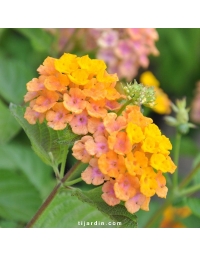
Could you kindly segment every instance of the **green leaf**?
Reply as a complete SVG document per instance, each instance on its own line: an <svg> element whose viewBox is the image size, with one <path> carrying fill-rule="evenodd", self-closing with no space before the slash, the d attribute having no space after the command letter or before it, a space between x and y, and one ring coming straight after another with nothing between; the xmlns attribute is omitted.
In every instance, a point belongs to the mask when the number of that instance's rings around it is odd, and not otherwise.
<svg viewBox="0 0 200 256"><path fill-rule="evenodd" d="M101 197L102 191L102 186L98 187L88 191L82 191L79 189L74 190L71 194L77 196L81 201L86 202L94 206L100 211L108 215L113 221L122 222L122 227L126 228L129 227L133 228L137 226L137 219L136 215L132 214L129 213L125 207L121 204L117 205L113 207L107 205Z"/></svg>
<svg viewBox="0 0 200 256"><path fill-rule="evenodd" d="M187 204L190 209L191 209L192 213L198 217L200 217L200 198L187 198Z"/></svg>
<svg viewBox="0 0 200 256"><path fill-rule="evenodd" d="M32 146L33 149L40 158L47 164L52 166L52 160L49 154L51 152L55 161L56 165L58 165L62 162L65 152L65 148L71 145L77 136L77 135L73 134L70 129L66 128L66 129L60 131L56 131L46 125L46 123L42 123L42 124L37 123L34 125L29 124L24 117L25 108L12 104L10 104L10 109L12 113L22 127L29 138L31 142ZM64 138L66 142L67 140L69 144L60 144L59 141L60 140Z"/></svg>
<svg viewBox="0 0 200 256"><path fill-rule="evenodd" d="M0 148L0 170L7 170L15 172L19 171L23 173L31 184L35 187L40 194L40 196L42 199L46 198L53 188L55 184L55 179L53 176L53 172L52 168L43 163L36 155L30 147L30 146L12 142L7 144Z"/></svg>
<svg viewBox="0 0 200 256"><path fill-rule="evenodd" d="M1 100L0 101L0 144L6 143L7 142L13 138L19 131L21 128L17 121L15 119L11 114L9 110Z"/></svg>
<svg viewBox="0 0 200 256"><path fill-rule="evenodd" d="M21 103L26 92L26 83L30 80L32 79L33 75L32 69L24 62L20 60L16 59L8 59L4 57L1 57L0 60L0 95L8 102L12 102L17 104Z"/></svg>
<svg viewBox="0 0 200 256"><path fill-rule="evenodd" d="M52 45L53 40L53 36L49 33L43 29L39 28L17 28L14 30L16 30L21 33L21 34L25 36L30 40L32 45L35 49L35 50L40 51L45 51L49 50L49 49Z"/></svg>
<svg viewBox="0 0 200 256"><path fill-rule="evenodd" d="M7 220L27 222L31 218L42 203L39 193L29 181L25 176L25 175L19 172L15 173L7 170L0 170L0 217L1 217Z"/></svg>
<svg viewBox="0 0 200 256"><path fill-rule="evenodd" d="M91 228L104 228L135 227L136 225L135 215L132 215L127 212L121 204L117 207L110 207L103 203L101 199L97 199L98 203L93 201L95 196L100 193L96 191L90 191L90 193L83 193L78 189L74 189L66 190L60 190L53 200L43 213L41 214L39 219L34 223L33 227L42 228L82 228L86 227Z"/></svg>

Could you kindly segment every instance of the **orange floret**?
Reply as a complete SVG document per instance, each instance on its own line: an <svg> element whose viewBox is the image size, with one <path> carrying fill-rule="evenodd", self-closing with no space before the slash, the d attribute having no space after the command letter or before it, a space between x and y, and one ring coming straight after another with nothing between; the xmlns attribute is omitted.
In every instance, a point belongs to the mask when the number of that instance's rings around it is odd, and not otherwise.
<svg viewBox="0 0 200 256"><path fill-rule="evenodd" d="M71 120L72 119L72 115L70 114L68 110L65 109L62 102L59 102L54 105L51 110L47 111L46 115L47 125L55 130L60 130L64 129Z"/></svg>
<svg viewBox="0 0 200 256"><path fill-rule="evenodd" d="M85 93L86 97L88 97L96 101L101 100L105 98L105 85L102 83L98 83L94 82L93 85L90 86L90 88L83 89L84 95ZM89 87L88 84L85 86ZM97 79L92 79L95 80Z"/></svg>
<svg viewBox="0 0 200 256"><path fill-rule="evenodd" d="M139 179L136 177L131 176L131 175L127 173L125 174L121 174L117 177L114 185L114 189L116 197L120 199L121 200L126 201L132 197L136 195L139 189Z"/></svg>
<svg viewBox="0 0 200 256"><path fill-rule="evenodd" d="M119 131L121 132L116 132L112 134L108 137L108 144L110 149L119 154L122 155L128 154L132 149L132 146L130 141L126 133L127 132Z"/></svg>
<svg viewBox="0 0 200 256"><path fill-rule="evenodd" d="M160 197L162 198L166 198L168 190L168 188L166 186L166 180L164 176L163 177L162 172L158 172L156 178L156 179L158 186L156 190L156 194Z"/></svg>
<svg viewBox="0 0 200 256"><path fill-rule="evenodd" d="M51 91L59 91L61 92L66 90L66 88L69 84L69 80L67 76L68 75L60 74L60 73L55 76L48 76L45 81L44 84L47 89Z"/></svg>
<svg viewBox="0 0 200 256"><path fill-rule="evenodd" d="M127 169L129 173L130 174L134 176L138 175L142 175L143 171L144 168L148 166L148 159L145 155L144 152L140 151L135 151L134 153L132 152L129 153L125 159L125 164Z"/></svg>
<svg viewBox="0 0 200 256"><path fill-rule="evenodd" d="M150 118L143 116L143 115L140 110L140 108L141 107L133 105L135 106L127 106L125 110L122 114L126 118L128 123L130 123L129 122L137 125L141 127L142 130L147 126L152 123L153 123L153 120Z"/></svg>
<svg viewBox="0 0 200 256"><path fill-rule="evenodd" d="M144 203L146 198L143 194L139 193L136 194L136 195L129 199L125 202L125 206L129 212L133 214L138 211L139 211L139 210Z"/></svg>
<svg viewBox="0 0 200 256"><path fill-rule="evenodd" d="M70 111L75 114L78 114L82 112L85 108L86 105L85 96L81 89L76 88L72 88L69 90L69 94L67 93L64 94L63 98L64 102L63 103L66 109Z"/></svg>
<svg viewBox="0 0 200 256"><path fill-rule="evenodd" d="M35 104L32 109L40 113L44 113L45 112L51 108L55 105L59 98L59 94L55 92L46 90L43 90L40 94L40 96L35 100Z"/></svg>
<svg viewBox="0 0 200 256"><path fill-rule="evenodd" d="M107 131L111 134L113 132L117 132L125 128L126 126L126 119L124 117L120 116L118 117L116 113L108 113L105 117L103 121L105 127Z"/></svg>
<svg viewBox="0 0 200 256"><path fill-rule="evenodd" d="M28 91L30 92L34 92L43 90L45 88L44 83L44 82L46 78L46 76L41 76L38 78L34 78L26 84L27 88Z"/></svg>
<svg viewBox="0 0 200 256"><path fill-rule="evenodd" d="M42 123L43 122L45 117L45 113L41 113L34 111L31 107L27 107L25 112L24 114L24 118L31 124L36 124L36 123L38 119L39 123Z"/></svg>
<svg viewBox="0 0 200 256"><path fill-rule="evenodd" d="M102 193L102 198L108 205L113 206L114 206L120 203L120 199L117 198L115 194L114 187L114 185L115 181L111 179L111 180L108 181L103 184L102 188L103 194Z"/></svg>
<svg viewBox="0 0 200 256"><path fill-rule="evenodd" d="M85 148L85 142L89 139L91 139L91 136L85 136L81 138L82 139L75 142L73 147L72 149L73 153L72 154L77 160L81 160L84 163L88 163L90 161L91 157L90 155Z"/></svg>
<svg viewBox="0 0 200 256"><path fill-rule="evenodd" d="M31 101L36 98L40 95L40 92L38 91L35 91L31 92L27 92L24 97L24 101L26 102Z"/></svg>
<svg viewBox="0 0 200 256"><path fill-rule="evenodd" d="M37 70L41 76L42 75L46 76L58 74L58 72L55 68L55 61L56 59L51 57L47 57L44 61L42 66L41 64Z"/></svg>
<svg viewBox="0 0 200 256"><path fill-rule="evenodd" d="M94 134L94 136L99 134L103 135L107 135L108 133L105 128L105 127L101 118L89 117L88 122L88 131L93 134Z"/></svg>
<svg viewBox="0 0 200 256"><path fill-rule="evenodd" d="M95 136L90 138L93 138L89 140L85 143L85 147L89 154L94 156L94 155L99 158L101 155L107 152L108 152L108 147L107 138L105 136L101 135L97 135Z"/></svg>
<svg viewBox="0 0 200 256"><path fill-rule="evenodd" d="M73 117L71 121L69 123L72 129L72 130L75 134L82 135L86 135L88 132L88 124L89 116L86 110L83 111L83 112L79 114L73 115Z"/></svg>
<svg viewBox="0 0 200 256"><path fill-rule="evenodd" d="M114 151L110 151L106 153L101 155L98 161L98 164L99 168L103 174L107 175L114 178L119 177L117 176L121 173L124 173L126 169L124 161L124 157L115 153Z"/></svg>
<svg viewBox="0 0 200 256"><path fill-rule="evenodd" d="M87 102L86 107L87 110L89 115L93 117L100 118L104 118L106 116L107 112L107 110L105 108L105 100L101 100L95 101L91 99Z"/></svg>
<svg viewBox="0 0 200 256"><path fill-rule="evenodd" d="M98 167L98 160L96 158L92 158L89 163L89 166L82 172L81 176L84 181L88 184L99 185L103 183L106 179L106 176L103 174L101 172Z"/></svg>
<svg viewBox="0 0 200 256"><path fill-rule="evenodd" d="M114 100L107 100L106 98L106 108L110 110L116 110L120 109L122 105L116 101Z"/></svg>

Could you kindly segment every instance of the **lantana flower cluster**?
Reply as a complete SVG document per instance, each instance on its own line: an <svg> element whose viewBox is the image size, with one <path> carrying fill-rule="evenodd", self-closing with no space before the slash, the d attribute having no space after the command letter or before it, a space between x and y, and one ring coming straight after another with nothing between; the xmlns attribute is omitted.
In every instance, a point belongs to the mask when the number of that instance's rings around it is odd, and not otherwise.
<svg viewBox="0 0 200 256"><path fill-rule="evenodd" d="M148 56L151 54L157 56L159 52L154 43L158 40L158 35L157 31L153 28L127 28L119 29L115 28L109 29L91 29L90 32L96 40L98 47L97 58L102 59L108 64L108 68L109 72L116 72L120 79L125 78L128 82L133 80L136 76L140 67L147 68L149 65L149 61Z"/></svg>
<svg viewBox="0 0 200 256"><path fill-rule="evenodd" d="M37 120L41 123L45 120L47 121L47 125L55 130L62 130L69 124L75 134L84 135L91 132L93 134L100 124L100 120L106 116L108 110L114 110L120 107L120 105L116 100L122 97L119 92L115 89L115 84L118 79L116 74L111 75L106 72L106 65L102 60L90 59L88 55L81 57L67 53L65 53L58 59L47 57L37 70L40 75L38 78L34 78L29 82L27 84L27 89L28 91L24 98L25 102L29 102L29 106L26 108L25 117L30 124L35 124Z"/></svg>
<svg viewBox="0 0 200 256"><path fill-rule="evenodd" d="M163 174L167 172L172 173L175 171L176 167L169 155L172 146L168 138L162 134L158 127L154 124L152 119L147 117L143 116L138 106L127 106L120 116L115 113L108 113L103 121L104 130L98 132L91 135L84 136L81 140L75 142L72 150L74 157L90 165L82 172L82 179L88 184L99 185L103 184L102 189L102 198L108 205L113 206L124 202L126 207L129 212L134 213L140 209L148 211L149 207L150 198L156 194L160 197L165 198L167 194L166 180Z"/></svg>
<svg viewBox="0 0 200 256"><path fill-rule="evenodd" d="M78 160L88 165L81 175L82 179L88 184L92 184L96 186L102 185L102 198L108 205L113 206L123 203L130 213L135 213L140 209L148 211L151 197L155 195L165 198L168 190L164 173L173 173L176 167L170 156L170 152L172 146L168 138L162 134L157 125L153 123L153 119L143 116L140 110L140 106L134 105L126 105L126 95L121 94L115 87L118 80L117 74L108 74L106 70L106 65L104 61L95 59L90 59L88 55L81 57L67 53L65 53L58 59L47 57L43 64L38 69L40 76L27 83L27 93L24 99L29 103L24 116L30 124L35 124L37 121L41 123L46 120L48 126L56 130L62 130L69 124L74 134L81 135L81 139L77 140L72 147L73 156Z"/></svg>

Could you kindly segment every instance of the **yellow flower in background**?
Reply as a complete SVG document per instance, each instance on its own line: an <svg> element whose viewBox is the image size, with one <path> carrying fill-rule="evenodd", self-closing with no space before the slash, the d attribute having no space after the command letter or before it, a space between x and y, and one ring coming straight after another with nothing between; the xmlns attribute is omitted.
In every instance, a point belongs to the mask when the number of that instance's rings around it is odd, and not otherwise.
<svg viewBox="0 0 200 256"><path fill-rule="evenodd" d="M179 207L177 208L172 206L168 206L170 207L166 208L163 214L163 218L160 225L161 228L186 228L186 226L182 223L182 219L189 217L191 215L191 211L189 207L185 206L183 207Z"/></svg>
<svg viewBox="0 0 200 256"><path fill-rule="evenodd" d="M148 71L144 72L143 72L140 77L140 82L145 85L148 86L152 86L159 87L160 85L160 83L153 74L152 72Z"/></svg>
<svg viewBox="0 0 200 256"><path fill-rule="evenodd" d="M145 71L147 72L142 73L140 77L140 81L143 85L148 86L154 86L155 93L156 97L155 105L152 108L154 111L160 114L169 114L171 111L171 104L170 100L165 92L160 88L159 89L160 84L159 82L154 75L149 71Z"/></svg>

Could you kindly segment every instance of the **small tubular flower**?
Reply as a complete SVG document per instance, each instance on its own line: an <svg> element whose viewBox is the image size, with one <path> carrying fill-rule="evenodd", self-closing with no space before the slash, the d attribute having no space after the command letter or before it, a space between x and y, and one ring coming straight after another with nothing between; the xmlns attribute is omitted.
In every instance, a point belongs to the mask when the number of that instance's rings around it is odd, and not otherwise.
<svg viewBox="0 0 200 256"><path fill-rule="evenodd" d="M88 184L98 185L102 184L106 180L106 176L99 170L97 161L98 162L97 158L92 158L89 163L89 166L82 172L81 176L84 181Z"/></svg>
<svg viewBox="0 0 200 256"><path fill-rule="evenodd" d="M73 113L78 114L82 112L85 108L86 104L85 97L84 93L79 89L77 88L72 88L69 90L69 94L67 93L66 92L63 96L63 103L65 108Z"/></svg>
<svg viewBox="0 0 200 256"><path fill-rule="evenodd" d="M91 136L85 136L81 138L82 139L75 142L73 147L72 148L73 153L72 154L76 159L80 160L84 163L88 163L90 161L91 157L91 156L87 151L85 148L85 144L88 140L92 139Z"/></svg>
<svg viewBox="0 0 200 256"><path fill-rule="evenodd" d="M47 125L55 130L63 130L71 120L72 119L72 115L69 111L65 109L62 102L57 102L52 108L52 109L47 111L46 115Z"/></svg>
<svg viewBox="0 0 200 256"><path fill-rule="evenodd" d="M108 181L103 184L102 188L103 194L102 193L102 198L108 205L113 206L114 206L120 203L120 199L117 198L115 194L114 187L114 185L115 181L111 179L111 180Z"/></svg>
<svg viewBox="0 0 200 256"><path fill-rule="evenodd" d="M125 172L126 169L124 161L124 157L120 155L119 155L113 151L109 151L108 153L102 154L98 160L98 164L99 168L103 174L105 174L111 177L111 178L115 178L121 173Z"/></svg>
<svg viewBox="0 0 200 256"><path fill-rule="evenodd" d="M103 122L105 127L105 128L110 134L114 132L117 132L125 128L126 126L126 119L124 117L120 116L118 117L116 113L108 113L105 117Z"/></svg>
<svg viewBox="0 0 200 256"><path fill-rule="evenodd" d="M115 152L120 155L124 155L129 153L132 149L132 146L130 141L126 133L122 131L111 134L108 138L108 144L109 148Z"/></svg>
<svg viewBox="0 0 200 256"><path fill-rule="evenodd" d="M139 179L136 177L134 177L127 173L123 174L120 174L116 179L116 181L114 185L114 189L116 197L120 199L121 200L126 201L132 197L136 195L136 194L139 189Z"/></svg>

